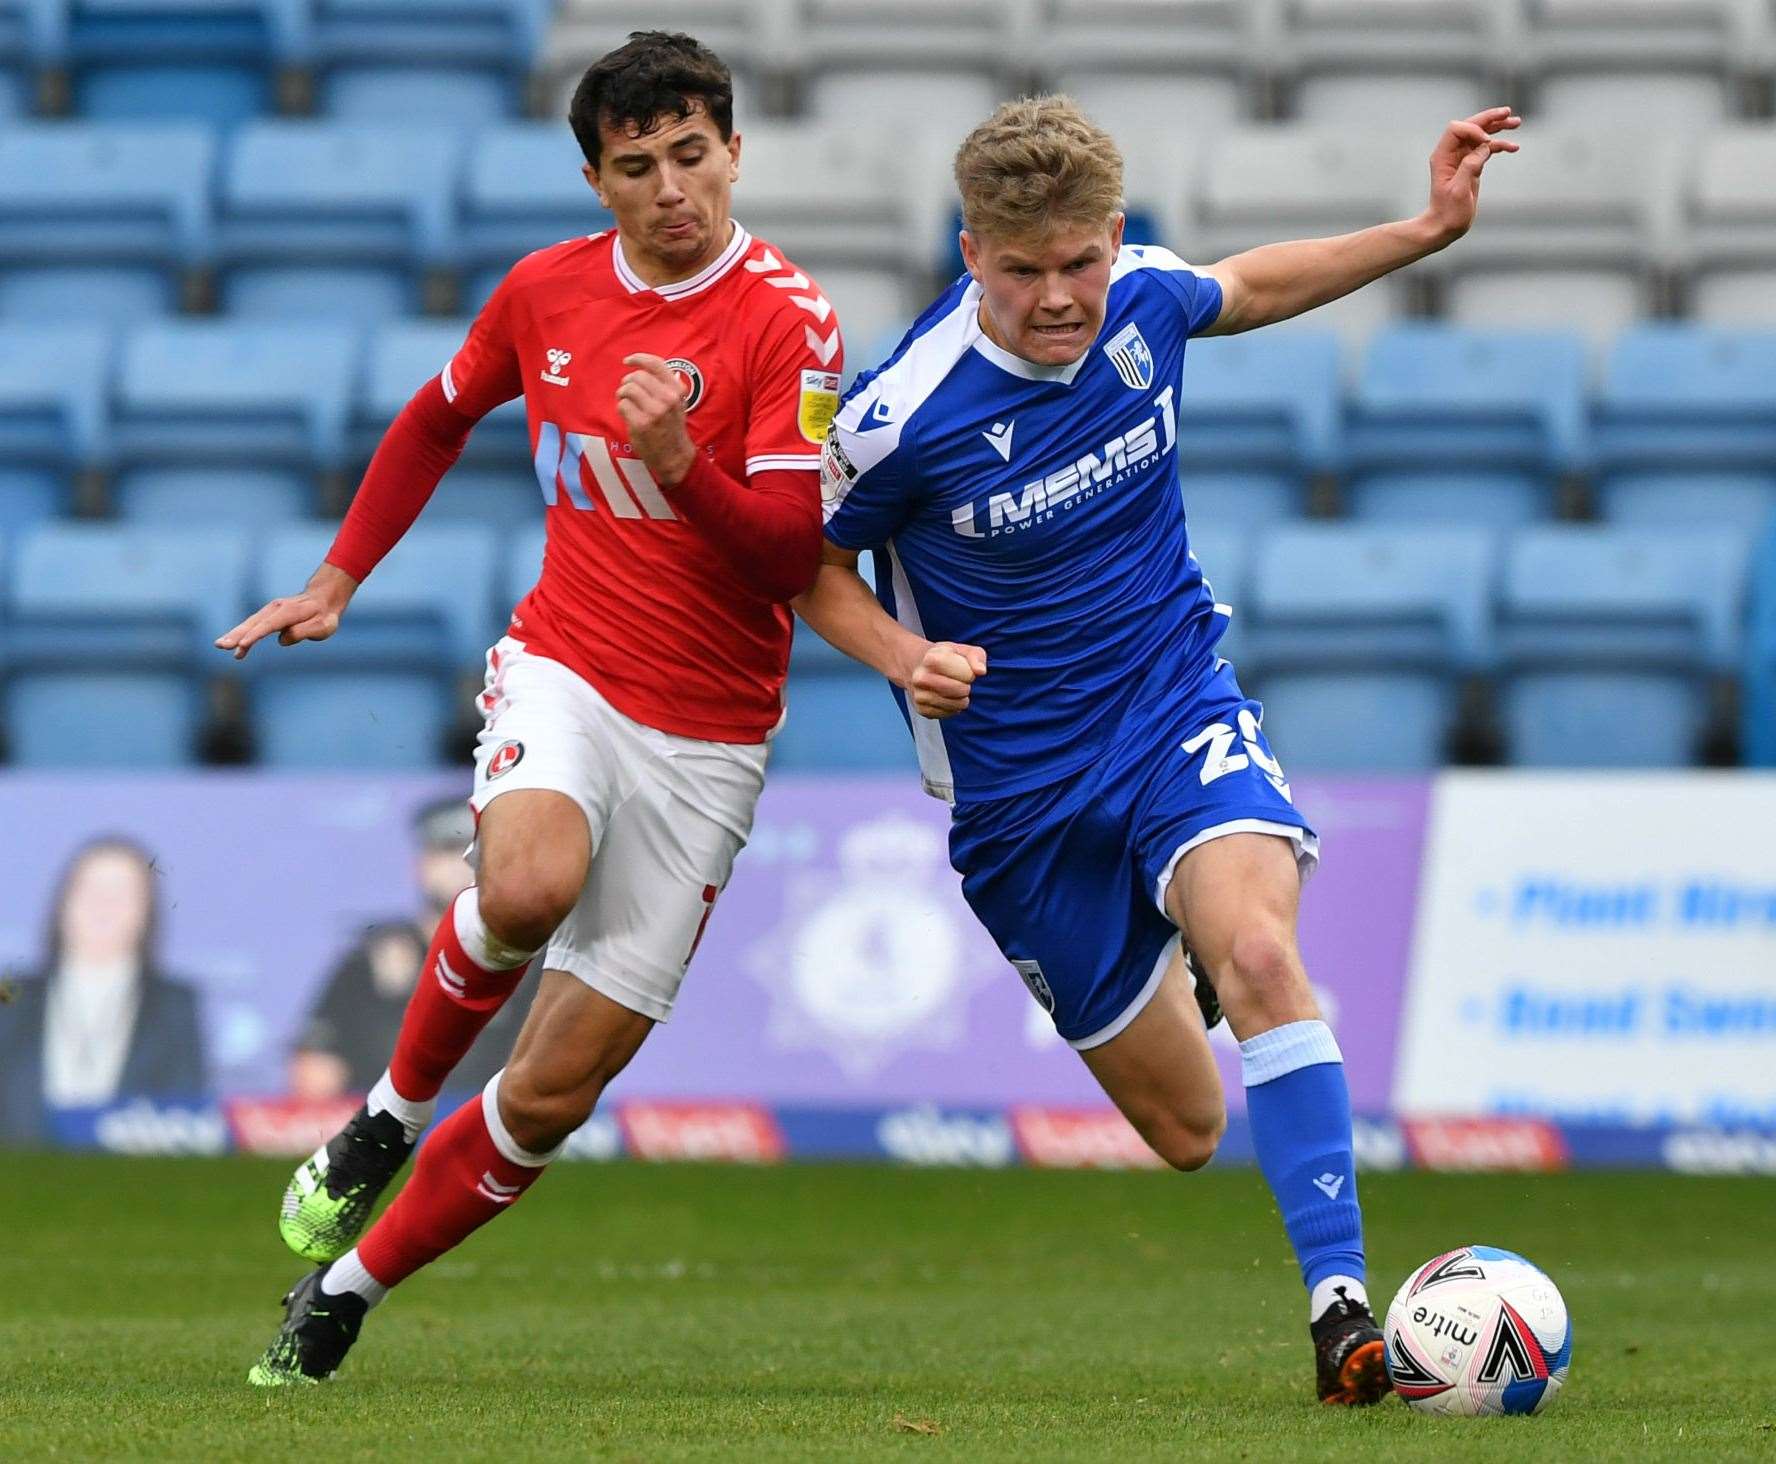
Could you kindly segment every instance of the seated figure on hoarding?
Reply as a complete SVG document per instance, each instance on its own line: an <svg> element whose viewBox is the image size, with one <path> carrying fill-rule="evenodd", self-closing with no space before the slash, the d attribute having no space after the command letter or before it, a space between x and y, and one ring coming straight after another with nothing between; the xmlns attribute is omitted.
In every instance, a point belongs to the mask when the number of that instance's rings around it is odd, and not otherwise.
<svg viewBox="0 0 1776 1464"><path fill-rule="evenodd" d="M1239 1043L1254 1145L1307 1285L1319 1397L1340 1404L1374 1403L1388 1388L1383 1339L1368 1305L1348 1092L1340 1050L1312 994L1295 939L1298 898L1319 846L1262 729L1262 711L1215 650L1227 620L1190 548L1176 460L1187 340L1251 330L1323 305L1453 242L1473 222L1481 169L1519 123L1504 107L1449 124L1431 158L1430 202L1418 217L1336 238L1263 246L1197 270L1164 248L1123 246L1122 159L1114 141L1064 96L1008 102L966 139L955 158L967 272L923 314L887 361L851 387L824 449L826 554L815 588L796 607L822 637L889 678L910 724L928 791L953 804L950 850L966 899L1058 1029L1153 1150L1181 1170L1207 1163L1224 1129L1224 1099L1206 1031L1224 1012ZM856 570L864 549L875 551L877 596Z"/></svg>
<svg viewBox="0 0 1776 1464"><path fill-rule="evenodd" d="M288 1083L292 1095L316 1101L367 1093L383 1072L439 923L474 877L464 854L474 837L474 816L463 798L447 798L422 807L415 818L416 855L414 872L423 906L414 917L388 919L371 925L337 963L298 1032L289 1060ZM535 985L534 975L489 1023L452 1074L453 1086L480 1089L500 1069L509 1053Z"/></svg>
<svg viewBox="0 0 1776 1464"><path fill-rule="evenodd" d="M457 352L389 425L326 559L298 593L272 601L215 643L241 657L266 638L286 646L333 635L358 587L414 521L482 416L523 396L547 533L541 576L489 654L474 788L476 880L439 923L387 1064L355 1117L291 1176L278 1222L287 1245L317 1266L287 1293L285 1324L248 1377L258 1387L311 1383L334 1372L385 1293L515 1203L554 1160L658 1022L666 1021L752 824L771 739L781 720L794 618L787 603L813 583L820 556L819 448L838 402L844 361L837 317L816 283L731 214L742 155L728 67L689 36L644 30L586 69L568 112L588 183L617 226L548 246L519 260L495 290ZM373 1225L372 1210L435 1116L444 1084L534 960L542 966L537 995L507 1066L424 1138L412 1176Z"/></svg>
<svg viewBox="0 0 1776 1464"><path fill-rule="evenodd" d="M50 1139L52 1110L99 1108L133 1098L192 1100L206 1096L208 1082L199 999L196 989L159 969L157 948L160 920L159 875L150 853L128 838L106 837L84 844L70 859L50 903L44 956L37 970L5 980L6 1001L0 1004L0 1142L31 1145Z"/></svg>

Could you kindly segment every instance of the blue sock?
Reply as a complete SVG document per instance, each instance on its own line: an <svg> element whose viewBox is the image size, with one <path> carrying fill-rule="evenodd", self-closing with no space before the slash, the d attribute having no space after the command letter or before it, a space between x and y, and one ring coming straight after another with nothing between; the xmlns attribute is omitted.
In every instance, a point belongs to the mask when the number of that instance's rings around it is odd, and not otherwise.
<svg viewBox="0 0 1776 1464"><path fill-rule="evenodd" d="M1314 1020L1286 1024L1239 1043L1255 1157L1275 1197L1309 1293L1330 1277L1365 1280L1365 1264L1353 1153L1350 1104L1342 1055L1327 1024Z"/></svg>

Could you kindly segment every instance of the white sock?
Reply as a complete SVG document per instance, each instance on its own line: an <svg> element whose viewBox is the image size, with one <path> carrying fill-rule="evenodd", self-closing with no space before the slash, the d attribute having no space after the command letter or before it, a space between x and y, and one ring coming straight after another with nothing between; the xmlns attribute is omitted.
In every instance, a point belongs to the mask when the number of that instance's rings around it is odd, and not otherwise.
<svg viewBox="0 0 1776 1464"><path fill-rule="evenodd" d="M324 1293L335 1294L354 1293L366 1301L369 1307L374 1307L387 1296L389 1288L376 1280L363 1265L355 1247L328 1267L321 1277L320 1288Z"/></svg>
<svg viewBox="0 0 1776 1464"><path fill-rule="evenodd" d="M413 1100L402 1097L395 1089L389 1072L385 1070L372 1089L366 1101L367 1111L373 1115L383 1112L392 1113L402 1124L409 1143L414 1143L436 1115L437 1099Z"/></svg>
<svg viewBox="0 0 1776 1464"><path fill-rule="evenodd" d="M478 888L472 886L460 893L454 902L450 914L458 940L465 954L486 971L510 970L525 964L536 954L536 950L524 950L507 944L491 931L482 918L479 909Z"/></svg>
<svg viewBox="0 0 1776 1464"><path fill-rule="evenodd" d="M1342 1299L1368 1306L1369 1300L1363 1281L1349 1276L1336 1274L1322 1279L1312 1290L1310 1301L1310 1322L1317 1321L1327 1309Z"/></svg>

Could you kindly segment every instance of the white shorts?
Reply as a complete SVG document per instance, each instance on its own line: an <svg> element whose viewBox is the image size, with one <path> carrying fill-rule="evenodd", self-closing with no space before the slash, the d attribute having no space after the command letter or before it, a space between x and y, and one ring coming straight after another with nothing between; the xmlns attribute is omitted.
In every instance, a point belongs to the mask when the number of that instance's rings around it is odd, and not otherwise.
<svg viewBox="0 0 1776 1464"><path fill-rule="evenodd" d="M712 910L749 835L768 755L768 744L726 744L675 736L641 724L620 713L586 680L559 662L528 652L523 643L506 636L489 652L472 803L478 818L497 796L523 788L563 793L581 806L590 832L592 855L587 881L574 908L554 933L544 952L544 968L565 971L625 1007L660 1022L666 1020Z"/></svg>

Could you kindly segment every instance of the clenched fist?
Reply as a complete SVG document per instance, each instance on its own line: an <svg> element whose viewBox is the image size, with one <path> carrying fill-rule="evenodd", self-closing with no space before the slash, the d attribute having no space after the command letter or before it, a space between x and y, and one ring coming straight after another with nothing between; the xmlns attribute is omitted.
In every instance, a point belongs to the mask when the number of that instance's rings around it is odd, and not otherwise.
<svg viewBox="0 0 1776 1464"><path fill-rule="evenodd" d="M619 413L628 431L632 447L662 486L671 487L682 481L696 460L696 448L685 427L686 405L680 383L661 358L646 353L624 357L624 364L633 368L621 381L616 394Z"/></svg>
<svg viewBox="0 0 1776 1464"><path fill-rule="evenodd" d="M947 642L929 644L905 681L905 687L913 708L919 715L933 719L945 719L968 708L972 684L987 673L987 654L981 647Z"/></svg>

